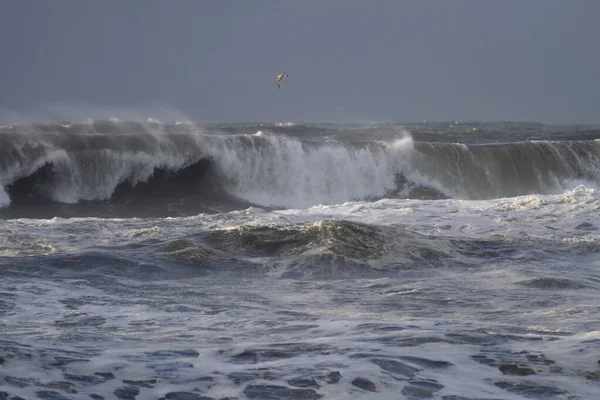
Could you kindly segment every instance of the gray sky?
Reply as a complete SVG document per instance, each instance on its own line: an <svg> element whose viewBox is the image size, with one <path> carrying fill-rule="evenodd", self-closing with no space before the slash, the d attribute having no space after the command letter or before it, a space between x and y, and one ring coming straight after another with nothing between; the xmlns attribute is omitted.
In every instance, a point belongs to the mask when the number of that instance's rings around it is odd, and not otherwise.
<svg viewBox="0 0 600 400"><path fill-rule="evenodd" d="M1 0L0 5L0 118L88 119L106 116L195 120L199 122L282 121L312 122L325 121L352 122L446 120L522 120L552 123L600 123L600 1L594 0L388 0L235 0ZM290 74L278 91L275 85L275 76L284 68Z"/></svg>

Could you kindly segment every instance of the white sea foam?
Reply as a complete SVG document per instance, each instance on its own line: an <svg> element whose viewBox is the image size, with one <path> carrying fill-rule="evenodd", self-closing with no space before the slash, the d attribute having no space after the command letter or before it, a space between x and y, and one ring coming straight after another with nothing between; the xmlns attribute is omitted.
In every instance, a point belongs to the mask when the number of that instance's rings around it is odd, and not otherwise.
<svg viewBox="0 0 600 400"><path fill-rule="evenodd" d="M331 141L316 144L259 130L255 135L204 135L200 132L177 148L160 125L148 122L145 152L106 149L89 164L73 153L50 148L35 162L4 171L0 183L5 186L51 162L63 185L47 187L55 201L107 198L120 182L138 183L148 179L154 168L180 169L201 159L211 160L213 170L231 193L257 204L296 207L272 212L258 207L229 213L174 218L122 219L76 218L0 220L0 314L2 357L1 391L34 399L40 390L112 397L117 390L138 386L138 398L159 398L172 391L189 391L214 398L243 397L248 385L308 386L327 398L400 398L415 393L436 397L523 399L534 391L544 398L596 398L598 373L599 236L600 197L595 186L585 180L557 181L541 172L533 177L538 184L567 185L565 193L528 195L485 200L408 200L389 198L364 202L394 189L397 175L447 194L449 190L433 169L417 172L414 168L415 145L410 138L362 144ZM378 241L371 244L368 233L353 239L344 229L349 221L367 225ZM499 366L524 365L536 372L526 376L505 375ZM358 388L355 378L368 379L377 392ZM11 201L0 185L0 205ZM338 372L339 383L328 382L328 374ZM364 245L368 247L365 256L352 253ZM482 176L493 180L493 166ZM100 372L114 375L103 381Z"/></svg>
<svg viewBox="0 0 600 400"><path fill-rule="evenodd" d="M16 307L2 316L3 338L32 346L8 353L33 355L4 359L5 374L47 383L111 372L116 379L76 388L81 395L94 392L107 397L123 386L122 380L157 381L139 388L138 398L158 398L171 391L198 389L202 395L217 398L228 396L241 397L246 384L288 385L294 379L313 379L321 386L315 390L327 398L403 398L412 382L429 382L433 397L523 399L528 387L502 385L532 385L529 390L566 391L546 398L593 398L597 390L593 374L597 372L597 312L599 281L596 251L568 247L586 240L598 240L598 231L578 229L584 222L596 226L599 197L596 190L580 186L563 194L480 201L449 200L429 201L383 199L372 203L359 201L274 211L252 208L227 214L161 219L68 219L3 221L0 249L7 250L1 292L5 307ZM346 220L398 228L422 235L421 244L448 256L450 265L434 267L436 260L375 278L331 279L282 279L287 264L271 257L253 257L252 262L264 263L267 274L228 277L202 271L207 260L190 260L176 266L158 263L165 251L161 244L183 240L171 249L175 255L208 232L245 226L286 227L309 223L324 224L324 220ZM498 366L507 364L529 365L537 373L526 376L503 375ZM58 267L33 263L48 253L44 245L53 247L53 257L73 254ZM9 386L1 388L26 398L34 397L39 385ZM358 389L352 382L358 377L372 381L377 393ZM329 385L321 377L338 370L339 383ZM62 356L88 360L57 367ZM436 367L419 365L418 359L443 362ZM239 251L233 264L236 269L246 253ZM411 242L399 235L398 239L407 249ZM97 257L107 254L122 258L106 260ZM235 375L248 381L235 384ZM382 258L391 257L390 246ZM546 279L551 286L537 286ZM52 279L43 276L46 267Z"/></svg>
<svg viewBox="0 0 600 400"><path fill-rule="evenodd" d="M362 148L333 143L325 145L312 146L294 139L259 133L255 135L265 142L263 146L243 151L238 147L228 144L218 151L209 150L220 175L224 180L224 187L232 194L259 205L300 208L318 204L332 204L355 200L382 196L396 187L396 177L410 156L412 149L412 140L408 137L389 143L382 143Z"/></svg>

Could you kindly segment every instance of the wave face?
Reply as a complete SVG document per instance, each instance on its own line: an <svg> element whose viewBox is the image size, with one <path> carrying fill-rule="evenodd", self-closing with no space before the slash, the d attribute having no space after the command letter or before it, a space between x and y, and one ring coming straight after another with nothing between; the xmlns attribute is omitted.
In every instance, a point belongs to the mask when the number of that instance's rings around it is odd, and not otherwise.
<svg viewBox="0 0 600 400"><path fill-rule="evenodd" d="M535 193L544 194L561 192L581 183L594 187L598 185L600 166L600 143L595 132L577 130L571 137L584 140L531 140L531 127L511 136L520 140L507 143L498 143L507 133L470 134L471 126L460 132L446 131L447 143L440 140L445 130L427 125L412 127L410 135L398 125L373 126L269 124L227 125L205 127L189 124L134 123L107 121L93 121L85 124L5 125L0 130L0 217L93 216L171 216L246 208L251 205L279 208L303 208L321 204L335 204L356 200L367 201L384 197L431 199L441 198L488 199ZM454 141L466 138L461 144ZM561 139L567 135L560 131Z"/></svg>
<svg viewBox="0 0 600 400"><path fill-rule="evenodd" d="M444 193L453 198L474 199L487 199L517 196L527 194L545 194L561 192L574 187L580 182L597 188L599 182L600 162L600 141L571 141L561 142L539 141L528 141L515 143L482 145L438 144L419 143L412 165L418 175L424 176Z"/></svg>

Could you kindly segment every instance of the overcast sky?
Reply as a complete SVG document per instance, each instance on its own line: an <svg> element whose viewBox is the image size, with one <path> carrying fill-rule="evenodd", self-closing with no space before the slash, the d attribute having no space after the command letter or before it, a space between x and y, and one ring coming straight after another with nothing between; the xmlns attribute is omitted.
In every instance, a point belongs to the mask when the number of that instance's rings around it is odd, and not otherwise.
<svg viewBox="0 0 600 400"><path fill-rule="evenodd" d="M337 121L348 122L447 120L522 120L552 123L600 123L600 0L412 0L269 0L0 0L0 118L59 119L103 118L108 116L194 120L200 122L296 121L301 122ZM275 76L284 69L290 74L278 91Z"/></svg>

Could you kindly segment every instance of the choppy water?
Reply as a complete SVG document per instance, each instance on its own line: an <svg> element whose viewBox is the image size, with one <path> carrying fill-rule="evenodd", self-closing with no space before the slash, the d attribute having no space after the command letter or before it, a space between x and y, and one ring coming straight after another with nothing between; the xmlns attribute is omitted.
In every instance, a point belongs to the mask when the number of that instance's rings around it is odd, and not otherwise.
<svg viewBox="0 0 600 400"><path fill-rule="evenodd" d="M600 252L598 173L600 162L600 130L595 127L528 124L302 125L204 125L94 121L80 124L4 125L0 134L0 232L0 398L47 399L223 399L347 399L594 399L600 397Z"/></svg>

